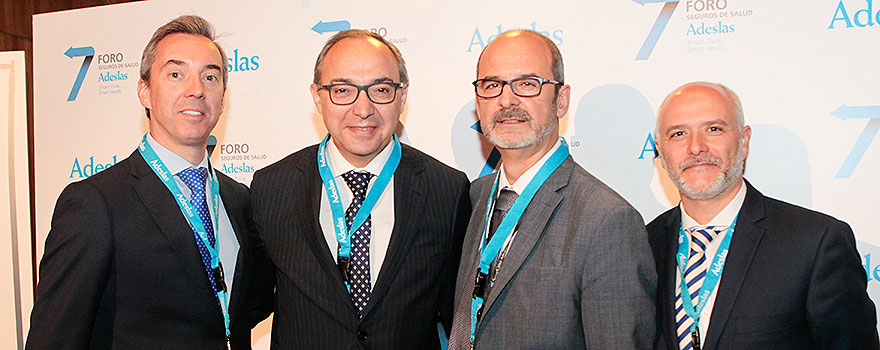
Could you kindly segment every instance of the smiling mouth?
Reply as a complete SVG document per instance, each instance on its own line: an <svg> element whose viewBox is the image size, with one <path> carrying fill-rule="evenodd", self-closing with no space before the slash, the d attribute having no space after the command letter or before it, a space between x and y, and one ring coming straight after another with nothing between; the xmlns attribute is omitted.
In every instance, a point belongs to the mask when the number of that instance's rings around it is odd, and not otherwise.
<svg viewBox="0 0 880 350"><path fill-rule="evenodd" d="M180 113L189 115L194 116L201 116L205 114L199 111L189 110L185 110L180 112Z"/></svg>
<svg viewBox="0 0 880 350"><path fill-rule="evenodd" d="M521 123L526 121L527 120L515 119L509 119L507 120L500 120L495 122L498 124L508 124Z"/></svg>

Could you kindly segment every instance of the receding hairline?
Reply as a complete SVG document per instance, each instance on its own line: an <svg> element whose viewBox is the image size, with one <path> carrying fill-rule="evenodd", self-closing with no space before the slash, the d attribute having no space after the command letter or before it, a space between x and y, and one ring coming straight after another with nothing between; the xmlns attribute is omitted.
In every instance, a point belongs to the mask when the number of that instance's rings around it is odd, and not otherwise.
<svg viewBox="0 0 880 350"><path fill-rule="evenodd" d="M313 73L313 84L320 84L322 79L323 67L326 56L337 44L347 39L372 39L376 42L381 44L387 48L392 57L396 62L400 82L405 83L409 83L409 75L406 68L406 62L399 50L396 46L379 35L365 30L357 29L349 29L338 33L329 39L324 45L316 60Z"/></svg>
<svg viewBox="0 0 880 350"><path fill-rule="evenodd" d="M477 62L476 69L477 78L480 78L479 68L484 56L498 39L512 39L524 34L529 35L535 38L539 41L545 44L546 52L550 59L549 65L553 79L564 83L564 69L561 55L555 43L544 35L529 29L513 29L501 33L494 39L485 46L481 52ZM560 68L555 67L554 59L558 59Z"/></svg>
<svg viewBox="0 0 880 350"><path fill-rule="evenodd" d="M655 120L655 132L654 130L655 142L660 134L660 119L671 100L680 95L686 90L699 87L708 88L715 92L722 98L729 108L734 117L737 130L742 131L745 125L741 102L737 94L732 90L723 84L703 81L694 81L679 86L666 96L658 108Z"/></svg>

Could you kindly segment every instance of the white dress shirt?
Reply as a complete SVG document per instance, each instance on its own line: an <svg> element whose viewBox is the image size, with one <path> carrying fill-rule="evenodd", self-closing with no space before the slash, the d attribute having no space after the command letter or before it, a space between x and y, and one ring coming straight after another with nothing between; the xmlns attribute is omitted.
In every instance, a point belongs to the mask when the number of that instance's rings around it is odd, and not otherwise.
<svg viewBox="0 0 880 350"><path fill-rule="evenodd" d="M370 287L374 288L385 257L387 252L394 223L394 175L378 200L371 212L371 232L369 249L370 255ZM372 189L378 176L391 154L393 147L393 141L389 143L372 161L363 168L358 168L351 164L344 158L331 138L327 143L326 149L330 168L337 186L343 209L347 209L353 198L352 192L342 177L343 174L351 170L370 172L373 176L370 180L367 194ZM338 244L329 201L326 191L322 186L322 194L320 212L320 223L323 234L334 259L338 256Z"/></svg>
<svg viewBox="0 0 880 350"><path fill-rule="evenodd" d="M211 217L219 219L215 226L215 237L218 243L219 255L224 271L224 280L227 286L227 304L231 299L231 293L233 289L234 275L240 245L233 229L222 200L219 200L220 215L215 215L212 203L212 186L209 176L206 180L205 195ZM175 182L186 198L191 200L192 193L188 186L176 174L186 169L202 167L209 169L207 150L205 156L199 164L195 166L185 159L164 147L148 134L147 141L158 157L174 177ZM181 208L181 213L186 216Z"/></svg>
<svg viewBox="0 0 880 350"><path fill-rule="evenodd" d="M533 165L528 169L512 184L508 181L503 162L500 170L499 186L494 195L497 197L500 193L501 189L506 189L514 191L517 195L521 195L540 169L562 144L562 138L560 138L553 148L545 154ZM516 228L513 233L509 235L501 249L499 254L504 254L510 243L514 238L516 234ZM483 239L485 242L488 230L484 230L483 235ZM494 201L493 207L489 209L488 213L494 212ZM486 227L490 227L491 222Z"/></svg>
<svg viewBox="0 0 880 350"><path fill-rule="evenodd" d="M721 226L725 229L705 247L705 258L707 262L707 267L711 265L721 244L728 232L729 227L737 216L744 202L746 191L746 187L743 180L736 196L715 217L708 221L705 225L701 225L687 214L682 202L679 207L681 212L682 222L682 227L686 230L698 226ZM718 288L721 280L719 279L707 301L699 316L699 326L701 338L701 342L705 345L712 311L713 310ZM680 268L676 268L676 292L680 291L681 281L681 272ZM721 277L723 280L723 271Z"/></svg>

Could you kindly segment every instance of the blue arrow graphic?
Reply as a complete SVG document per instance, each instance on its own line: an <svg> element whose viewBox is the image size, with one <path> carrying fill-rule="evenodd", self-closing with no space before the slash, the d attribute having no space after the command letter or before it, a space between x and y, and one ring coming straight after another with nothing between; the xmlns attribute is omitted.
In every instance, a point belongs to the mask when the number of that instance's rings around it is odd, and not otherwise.
<svg viewBox="0 0 880 350"><path fill-rule="evenodd" d="M94 56L95 52L94 48L90 46L74 48L71 46L64 54L70 58L82 56Z"/></svg>
<svg viewBox="0 0 880 350"><path fill-rule="evenodd" d="M481 177L492 173L499 163L501 157L500 152L494 146L488 157L486 163L482 168L478 177ZM480 122L478 121L469 127L479 133L483 134Z"/></svg>
<svg viewBox="0 0 880 350"><path fill-rule="evenodd" d="M832 112L830 113L834 116L842 120L853 119L880 118L880 106L846 106L845 104L840 107Z"/></svg>
<svg viewBox="0 0 880 350"><path fill-rule="evenodd" d="M320 21L310 29L320 34L328 32L335 32L347 30L351 28L350 22L346 20L326 22Z"/></svg>
<svg viewBox="0 0 880 350"><path fill-rule="evenodd" d="M880 119L871 119L867 124L865 128L858 138L856 142L835 177L836 178L849 178L858 164L871 143L880 129Z"/></svg>
<svg viewBox="0 0 880 350"><path fill-rule="evenodd" d="M483 133L480 122L478 121L469 127L472 129L476 131L481 134Z"/></svg>
<svg viewBox="0 0 880 350"><path fill-rule="evenodd" d="M84 56L84 60L70 93L67 101L74 101L78 94L95 52L94 48L90 46L74 48L71 46L64 54L70 58Z"/></svg>
<svg viewBox="0 0 880 350"><path fill-rule="evenodd" d="M647 60L651 54L661 35L669 21L678 3L678 0L671 1L649 0L634 0L634 1L643 5L646 3L659 2L665 3L658 17L634 60Z"/></svg>

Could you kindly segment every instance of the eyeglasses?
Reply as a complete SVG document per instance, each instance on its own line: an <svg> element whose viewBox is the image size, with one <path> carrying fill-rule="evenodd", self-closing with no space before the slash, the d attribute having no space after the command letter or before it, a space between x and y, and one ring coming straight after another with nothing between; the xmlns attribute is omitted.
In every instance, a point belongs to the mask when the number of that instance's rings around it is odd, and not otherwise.
<svg viewBox="0 0 880 350"><path fill-rule="evenodd" d="M370 101L377 104L388 104L395 100L397 89L402 87L403 83L387 82L379 82L366 85L358 85L346 83L337 83L326 85L319 85L317 90L326 89L329 93L331 102L337 105L348 105L354 103L360 94L360 91L365 91Z"/></svg>
<svg viewBox="0 0 880 350"><path fill-rule="evenodd" d="M472 83L475 87L476 94L480 97L485 98L493 98L502 95L504 85L509 85L514 94L521 97L530 97L539 95L544 84L552 84L558 86L564 85L563 83L553 80L536 77L526 77L506 81L491 79L478 79Z"/></svg>

